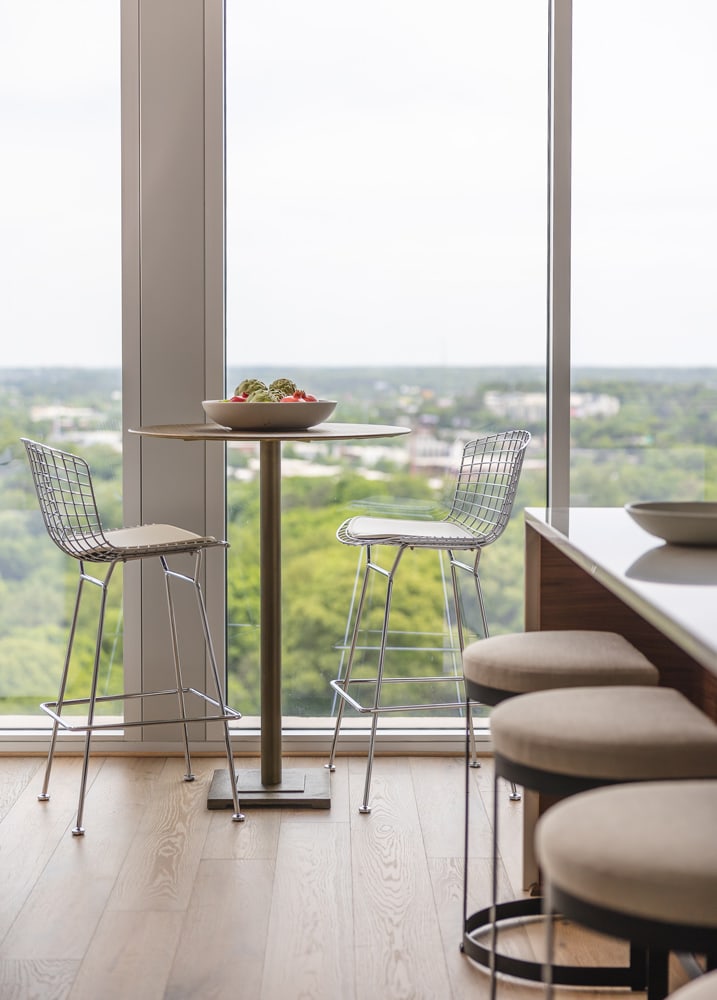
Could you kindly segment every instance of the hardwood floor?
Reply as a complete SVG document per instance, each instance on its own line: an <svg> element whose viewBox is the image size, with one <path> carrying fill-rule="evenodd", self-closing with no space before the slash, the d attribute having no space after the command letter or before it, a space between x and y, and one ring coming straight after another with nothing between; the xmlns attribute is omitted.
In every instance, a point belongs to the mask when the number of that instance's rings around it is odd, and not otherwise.
<svg viewBox="0 0 717 1000"><path fill-rule="evenodd" d="M221 759L197 758L195 783L182 782L183 760L176 758L93 758L84 821L86 837L71 837L81 764L75 757L56 760L49 803L37 802L43 764L40 758L0 758L0 999L5 1000L220 1000L482 1000L490 995L487 975L461 955L464 777L462 758L377 758L374 771L371 815L358 814L365 762L357 758L339 758L332 780L331 810L248 809L245 824L231 823L230 812L206 810L209 782ZM470 857L471 911L489 900L491 760L483 757L481 769L469 772L473 788ZM506 795L500 800L501 892L506 898L520 891L521 808ZM572 929L561 942L561 950L587 960L608 960L625 946ZM504 979L499 986L499 1000L541 1000L542 987ZM559 1000L581 1000L634 993L560 989ZM527 954L542 943L522 932L505 944ZM253 760L237 759L238 768L257 766Z"/></svg>

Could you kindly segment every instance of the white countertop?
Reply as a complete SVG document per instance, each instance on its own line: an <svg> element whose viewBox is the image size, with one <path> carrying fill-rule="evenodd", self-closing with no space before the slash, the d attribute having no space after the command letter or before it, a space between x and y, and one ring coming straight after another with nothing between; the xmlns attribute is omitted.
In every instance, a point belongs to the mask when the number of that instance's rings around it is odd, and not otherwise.
<svg viewBox="0 0 717 1000"><path fill-rule="evenodd" d="M622 508L526 508L525 521L561 551L712 672L717 674L717 548L698 548L669 545L640 528Z"/></svg>

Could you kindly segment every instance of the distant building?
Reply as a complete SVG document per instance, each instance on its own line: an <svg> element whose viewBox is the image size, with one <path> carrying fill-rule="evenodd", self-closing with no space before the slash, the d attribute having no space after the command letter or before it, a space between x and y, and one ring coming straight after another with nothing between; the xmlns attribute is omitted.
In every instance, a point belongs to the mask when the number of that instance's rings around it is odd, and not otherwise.
<svg viewBox="0 0 717 1000"><path fill-rule="evenodd" d="M570 399L571 415L574 419L581 419L591 417L611 417L617 415L620 409L620 402L616 397L605 394L581 393L571 393Z"/></svg>
<svg viewBox="0 0 717 1000"><path fill-rule="evenodd" d="M546 397L544 392L524 392L514 391L510 392L490 391L484 394L484 407L497 416L517 422L538 422L545 419ZM575 419L616 416L620 409L620 400L616 397L599 393L575 393L570 394L571 417Z"/></svg>
<svg viewBox="0 0 717 1000"><path fill-rule="evenodd" d="M85 425L103 419L102 414L92 408L61 405L40 405L31 407L30 416L32 421L49 421L64 426L76 426Z"/></svg>
<svg viewBox="0 0 717 1000"><path fill-rule="evenodd" d="M93 408L55 404L34 406L30 408L30 417L33 422L49 422L51 426L50 435L56 442L69 441L86 446L97 444L104 444L121 453L122 448L122 431L108 421L107 414Z"/></svg>

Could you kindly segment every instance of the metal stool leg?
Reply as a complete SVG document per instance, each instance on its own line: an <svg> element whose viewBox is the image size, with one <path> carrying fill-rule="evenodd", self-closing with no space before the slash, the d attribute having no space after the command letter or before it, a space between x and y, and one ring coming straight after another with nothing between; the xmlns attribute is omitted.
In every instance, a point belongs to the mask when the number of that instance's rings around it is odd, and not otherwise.
<svg viewBox="0 0 717 1000"><path fill-rule="evenodd" d="M377 732L378 718L378 713L372 714L372 720L366 769L363 796L361 805L359 807L359 813L364 814L370 814L371 808L368 803L372 774L372 770L375 742Z"/></svg>
<svg viewBox="0 0 717 1000"><path fill-rule="evenodd" d="M83 836L85 831L82 825L91 741L94 723L94 718L102 640L109 583L117 562L111 562L104 581L92 580L101 587L101 597L96 639L91 688L88 703L87 729L85 741L76 824L72 831L73 836Z"/></svg>
<svg viewBox="0 0 717 1000"><path fill-rule="evenodd" d="M72 619L57 702L58 712L61 712L64 700L69 669L72 653L84 581L84 572L83 563L79 562L79 576ZM38 796L38 801L46 801L50 800L49 789L49 783L56 745L59 723L54 720L42 788Z"/></svg>
<svg viewBox="0 0 717 1000"><path fill-rule="evenodd" d="M647 965L648 955L647 950L643 947L639 947L630 942L630 966L631 974L630 989L634 991L645 991L647 980Z"/></svg>
<svg viewBox="0 0 717 1000"><path fill-rule="evenodd" d="M348 690L360 628L360 624L366 597L371 561L371 550L369 545L366 549L366 564L352 634L345 674L342 685L344 691ZM346 703L344 699L339 696L338 700L337 715L333 738L330 751L329 762L325 765L332 773L335 769L334 761L343 714Z"/></svg>
<svg viewBox="0 0 717 1000"><path fill-rule="evenodd" d="M668 994L669 951L649 948L647 958L647 1000L663 1000Z"/></svg>
<svg viewBox="0 0 717 1000"><path fill-rule="evenodd" d="M204 636L218 701L221 706L222 713L226 715L227 705L223 695L217 663L209 626L207 613L199 578L201 563L201 552L198 552L195 567L194 584ZM245 815L241 813L237 785L237 775L234 767L234 763L227 718L223 720L225 747L227 756L228 769L234 810L232 821L241 822L245 821Z"/></svg>
<svg viewBox="0 0 717 1000"><path fill-rule="evenodd" d="M494 771L493 804L492 858L491 893L491 948L490 965L491 987L491 1000L495 1000L497 985L497 968L498 930L497 907L498 885L498 819L499 815L498 802L498 774Z"/></svg>
<svg viewBox="0 0 717 1000"><path fill-rule="evenodd" d="M446 621L448 636L448 649L450 650L453 669L453 673L456 679L456 701L463 701L462 666L463 638L462 631L462 610L458 603L458 593L455 573L453 569L450 551L439 549L437 552L440 570L444 615ZM447 585L444 561L444 556L448 556L451 581L451 589L450 593ZM451 613L451 595L455 609L455 613L457 637L456 641Z"/></svg>
<svg viewBox="0 0 717 1000"><path fill-rule="evenodd" d="M473 578L477 596L478 604L485 638L489 637L489 631L482 588L478 571L478 567L483 549L477 549L475 558L471 573Z"/></svg>
<svg viewBox="0 0 717 1000"><path fill-rule="evenodd" d="M478 548L472 568L456 559L453 552L449 551L457 615L460 648L462 653L464 649L464 641L460 608L456 568L464 569L471 573L475 587L484 637L489 637L489 631L482 589L478 572L478 566L482 550ZM468 720L472 749L472 761L471 766L476 767L481 766L477 759L474 728L472 718L470 714ZM510 781L511 790L509 795L510 801L521 801L522 797L514 781Z"/></svg>
<svg viewBox="0 0 717 1000"><path fill-rule="evenodd" d="M480 560L482 550L478 548L472 570L472 576L474 581L484 634L484 637L489 637L489 631L482 588L478 571L478 567ZM521 801L522 797L516 786L515 782L511 780L509 799L512 801Z"/></svg>
<svg viewBox="0 0 717 1000"><path fill-rule="evenodd" d="M471 780L470 776L471 756L471 733L466 726L464 758L465 767L464 782L464 840L463 863L463 915L462 934L460 946L461 952L465 951L465 937L468 920L468 881L470 829ZM466 697L466 712L470 712L470 700Z"/></svg>
<svg viewBox="0 0 717 1000"><path fill-rule="evenodd" d="M195 776L192 772L188 732L186 720L187 716L184 695L181 665L174 607L169 578L181 576L170 570L165 556L160 556L160 561L163 569L168 611L172 652L179 712L182 724L186 772L185 770L184 780L190 782L195 780ZM201 553L197 553L197 561L194 565L198 568Z"/></svg>
<svg viewBox="0 0 717 1000"><path fill-rule="evenodd" d="M393 586L395 575L405 548L400 547L389 573L384 573L387 577L387 585L382 629L380 643L375 692L366 772L363 799L358 812L368 814L371 810L368 803L378 722L378 715L380 710L386 648L390 615Z"/></svg>
<svg viewBox="0 0 717 1000"><path fill-rule="evenodd" d="M458 643L461 659L465 648L463 620L458 579L455 567L462 565L455 560L453 551L448 550L448 555L450 568L458 638ZM470 766L476 768L480 766L477 757L476 745L472 714L469 701L466 699L466 726L470 737L471 755Z"/></svg>
<svg viewBox="0 0 717 1000"><path fill-rule="evenodd" d="M341 648L341 654L337 676L338 681L342 681L344 677L344 666L348 661L348 656L351 646L351 638L354 631L353 627L354 615L357 604L357 597L360 593L364 575L362 571L362 564L366 550L362 546L359 550L352 591ZM341 700L338 694L334 691L330 714L333 715L338 709L337 699Z"/></svg>

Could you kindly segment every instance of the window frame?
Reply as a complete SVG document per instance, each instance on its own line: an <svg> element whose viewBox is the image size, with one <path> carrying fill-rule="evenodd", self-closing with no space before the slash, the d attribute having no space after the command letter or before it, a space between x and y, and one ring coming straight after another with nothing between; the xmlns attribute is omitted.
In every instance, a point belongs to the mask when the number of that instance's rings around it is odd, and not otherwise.
<svg viewBox="0 0 717 1000"><path fill-rule="evenodd" d="M224 0L178 5L175 0L121 0L122 282L123 491L126 523L155 520L175 521L221 537L225 530L225 446L218 443L181 443L141 439L128 430L141 424L202 421L200 400L223 396L225 373L225 241ZM551 503L562 506L569 477L570 259L570 97L572 0L549 0L550 88L547 312L548 478ZM166 654L164 593L147 568L136 565L127 568L125 591L125 666L127 686L152 685ZM465 742L459 730L388 730L378 736L382 751L461 753ZM220 665L225 662L225 561L208 560L204 586ZM97 740L105 751L127 750L128 746L148 752L172 752L180 743L163 738L155 727ZM282 743L286 753L327 752L331 729L286 729ZM197 752L223 752L220 727L197 727L191 734ZM2 749L28 751L28 744L47 744L47 731L10 735ZM187 682L204 685L207 668L202 647L186 660L200 664ZM241 729L241 752L256 754L260 750L258 730Z"/></svg>

